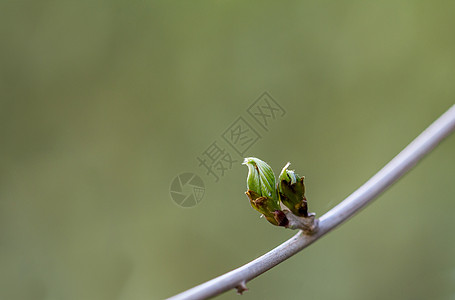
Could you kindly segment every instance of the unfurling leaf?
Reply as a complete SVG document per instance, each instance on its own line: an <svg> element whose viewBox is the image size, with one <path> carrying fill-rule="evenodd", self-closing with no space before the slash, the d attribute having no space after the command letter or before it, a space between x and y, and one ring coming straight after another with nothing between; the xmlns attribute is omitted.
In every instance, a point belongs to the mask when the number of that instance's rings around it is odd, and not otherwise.
<svg viewBox="0 0 455 300"><path fill-rule="evenodd" d="M283 211L281 211L279 200L275 185L275 176L272 169L268 164L261 160L253 157L245 158L244 163L248 168L247 186L248 190L246 193L250 201L252 207L264 215L269 222L277 226L288 226L288 220Z"/></svg>

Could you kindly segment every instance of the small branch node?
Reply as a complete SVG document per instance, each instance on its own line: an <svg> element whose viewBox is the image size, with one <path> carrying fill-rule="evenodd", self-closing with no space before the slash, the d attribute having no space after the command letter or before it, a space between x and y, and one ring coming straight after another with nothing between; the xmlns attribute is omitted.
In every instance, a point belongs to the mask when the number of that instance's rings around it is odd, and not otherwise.
<svg viewBox="0 0 455 300"><path fill-rule="evenodd" d="M237 287L236 285L237 293L240 295L242 295L244 291L247 291L248 289L246 285L246 281L242 281Z"/></svg>

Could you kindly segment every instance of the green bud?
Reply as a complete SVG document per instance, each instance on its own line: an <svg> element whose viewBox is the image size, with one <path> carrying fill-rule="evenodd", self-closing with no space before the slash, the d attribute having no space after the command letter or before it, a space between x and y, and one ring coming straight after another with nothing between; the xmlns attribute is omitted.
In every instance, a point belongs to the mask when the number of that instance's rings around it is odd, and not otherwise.
<svg viewBox="0 0 455 300"><path fill-rule="evenodd" d="M253 191L260 195L260 196L276 198L275 196L276 192L275 187L275 176L272 169L268 164L261 160L253 157L249 157L244 160L243 164L247 165L249 171L247 179L247 185L248 189ZM277 199L277 204L279 208L279 203Z"/></svg>
<svg viewBox="0 0 455 300"><path fill-rule="evenodd" d="M280 201L291 211L294 215L302 217L308 217L307 201L304 194L305 194L304 176L301 177L292 170L288 170L290 163L287 163L283 169L279 177L278 182L278 193Z"/></svg>
<svg viewBox="0 0 455 300"><path fill-rule="evenodd" d="M251 206L265 216L266 219L271 223L278 226L285 226L288 224L288 220L285 214L281 210L279 201L275 186L275 176L272 169L268 164L261 160L253 157L249 157L244 160L243 164L247 165L249 170L247 180L247 186L248 190L246 193L250 201Z"/></svg>

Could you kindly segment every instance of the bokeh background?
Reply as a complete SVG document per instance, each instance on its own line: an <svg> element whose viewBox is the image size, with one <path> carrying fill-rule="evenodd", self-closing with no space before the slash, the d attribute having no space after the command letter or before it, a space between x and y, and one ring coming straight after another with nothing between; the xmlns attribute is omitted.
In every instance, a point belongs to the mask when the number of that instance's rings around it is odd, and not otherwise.
<svg viewBox="0 0 455 300"><path fill-rule="evenodd" d="M241 157L217 183L198 164L197 157L266 90L286 111L286 115L272 122L268 132L256 126L262 137L245 155L263 158L278 172L287 161L306 179L310 209L320 216L341 201L384 165L428 125L455 102L455 3L450 1L316 1L88 1L0 1L0 299L159 299L168 297L246 263L288 239L295 232L270 225L250 207L245 194L247 168L240 165ZM293 258L251 282L243 299L455 299L455 184L455 136L448 138L411 172L356 217ZM168 189L173 178L184 171L199 174L207 187L203 201L193 208L181 208L172 201ZM218 299L240 299L233 290Z"/></svg>

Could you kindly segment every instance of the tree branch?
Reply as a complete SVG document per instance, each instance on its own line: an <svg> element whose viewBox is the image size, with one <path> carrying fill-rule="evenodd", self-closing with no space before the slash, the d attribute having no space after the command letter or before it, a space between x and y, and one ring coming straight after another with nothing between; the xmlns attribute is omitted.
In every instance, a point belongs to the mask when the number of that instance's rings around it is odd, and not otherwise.
<svg viewBox="0 0 455 300"><path fill-rule="evenodd" d="M307 235L301 231L285 242L269 252L243 266L172 297L168 299L174 300L181 299L206 299L220 294L230 289L236 288L240 293L246 289L246 283L299 252L348 219L372 201L408 171L455 129L455 104L449 110L442 115L384 167L370 179L353 193L340 203L325 214L319 220L319 229L312 235Z"/></svg>

